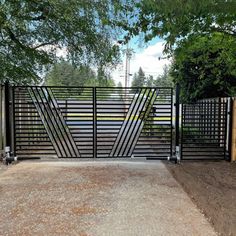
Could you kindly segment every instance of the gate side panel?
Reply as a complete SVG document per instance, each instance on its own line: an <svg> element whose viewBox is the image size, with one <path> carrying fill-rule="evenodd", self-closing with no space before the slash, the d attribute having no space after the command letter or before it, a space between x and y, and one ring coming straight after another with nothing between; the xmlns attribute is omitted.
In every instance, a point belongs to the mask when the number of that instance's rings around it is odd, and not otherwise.
<svg viewBox="0 0 236 236"><path fill-rule="evenodd" d="M182 116L181 139L181 153L182 159L189 159L204 160L211 159L226 159L226 153L227 113L227 101L224 99L209 99L205 100L201 100L194 104L182 104Z"/></svg>

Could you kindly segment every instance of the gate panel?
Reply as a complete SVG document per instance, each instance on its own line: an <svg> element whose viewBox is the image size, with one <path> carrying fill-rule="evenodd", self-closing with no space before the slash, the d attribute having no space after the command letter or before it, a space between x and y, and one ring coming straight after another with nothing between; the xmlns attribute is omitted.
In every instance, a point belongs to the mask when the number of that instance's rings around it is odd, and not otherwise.
<svg viewBox="0 0 236 236"><path fill-rule="evenodd" d="M194 104L183 104L182 106L181 145L181 153L182 159L226 159L226 147L227 125L227 100L220 98L218 99L214 99L202 100Z"/></svg>
<svg viewBox="0 0 236 236"><path fill-rule="evenodd" d="M172 89L168 88L109 88L96 88L97 98L96 110L97 118L97 157L117 157L121 158L128 157L141 157L165 159L172 154ZM106 93L111 93L108 97Z"/></svg>
<svg viewBox="0 0 236 236"><path fill-rule="evenodd" d="M18 157L29 158L37 158L46 157L50 158L55 157L68 157L73 158L77 157L88 158L93 157L93 88L72 88L50 87L14 87L15 125L15 152Z"/></svg>
<svg viewBox="0 0 236 236"><path fill-rule="evenodd" d="M27 158L59 157L64 158L97 158L129 157L166 158L172 154L172 89L168 88L87 88L70 87L68 88L56 87L35 87L14 87L13 93L14 93L15 152L18 157Z"/></svg>

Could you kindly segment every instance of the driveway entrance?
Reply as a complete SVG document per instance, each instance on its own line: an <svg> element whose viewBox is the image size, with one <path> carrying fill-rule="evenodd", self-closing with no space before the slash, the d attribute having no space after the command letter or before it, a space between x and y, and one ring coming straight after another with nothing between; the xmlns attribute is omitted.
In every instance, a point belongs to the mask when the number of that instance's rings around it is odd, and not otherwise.
<svg viewBox="0 0 236 236"><path fill-rule="evenodd" d="M95 161L87 162L71 162L23 162L11 167L0 175L0 203L1 207L0 222L0 235L69 235L92 236L126 236L189 235L212 236L216 234L211 226L177 182L173 178L162 163L158 162L112 162Z"/></svg>

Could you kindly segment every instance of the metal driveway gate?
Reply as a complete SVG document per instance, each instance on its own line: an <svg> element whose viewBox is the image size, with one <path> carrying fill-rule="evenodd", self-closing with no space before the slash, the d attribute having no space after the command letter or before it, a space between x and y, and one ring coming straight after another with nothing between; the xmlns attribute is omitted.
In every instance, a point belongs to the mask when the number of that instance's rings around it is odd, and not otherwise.
<svg viewBox="0 0 236 236"><path fill-rule="evenodd" d="M218 98L214 99L207 99L201 100L193 104L183 104L182 107L181 142L181 156L183 160L190 159L198 159L196 160L205 159L226 159L227 144L230 140L227 140L227 125L229 121L227 119L229 114L228 109L228 100L223 98Z"/></svg>
<svg viewBox="0 0 236 236"><path fill-rule="evenodd" d="M69 87L69 88L57 87L17 86L13 88L13 95L14 149L17 156L23 158L41 158L45 157L74 158L107 158L142 157L164 159L172 155L172 142L173 92L171 88L121 88Z"/></svg>

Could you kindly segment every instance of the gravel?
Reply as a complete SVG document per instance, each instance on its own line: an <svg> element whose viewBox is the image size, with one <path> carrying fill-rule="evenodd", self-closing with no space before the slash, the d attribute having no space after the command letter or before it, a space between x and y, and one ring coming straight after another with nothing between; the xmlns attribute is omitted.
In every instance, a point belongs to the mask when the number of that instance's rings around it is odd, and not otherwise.
<svg viewBox="0 0 236 236"><path fill-rule="evenodd" d="M212 227L181 187L169 173L161 162L128 162L124 161L112 162L74 162L22 162L9 168L0 175L0 204L1 208L0 221L0 235L50 235L109 236L123 235L127 236L170 235L203 235L210 236L216 234Z"/></svg>

